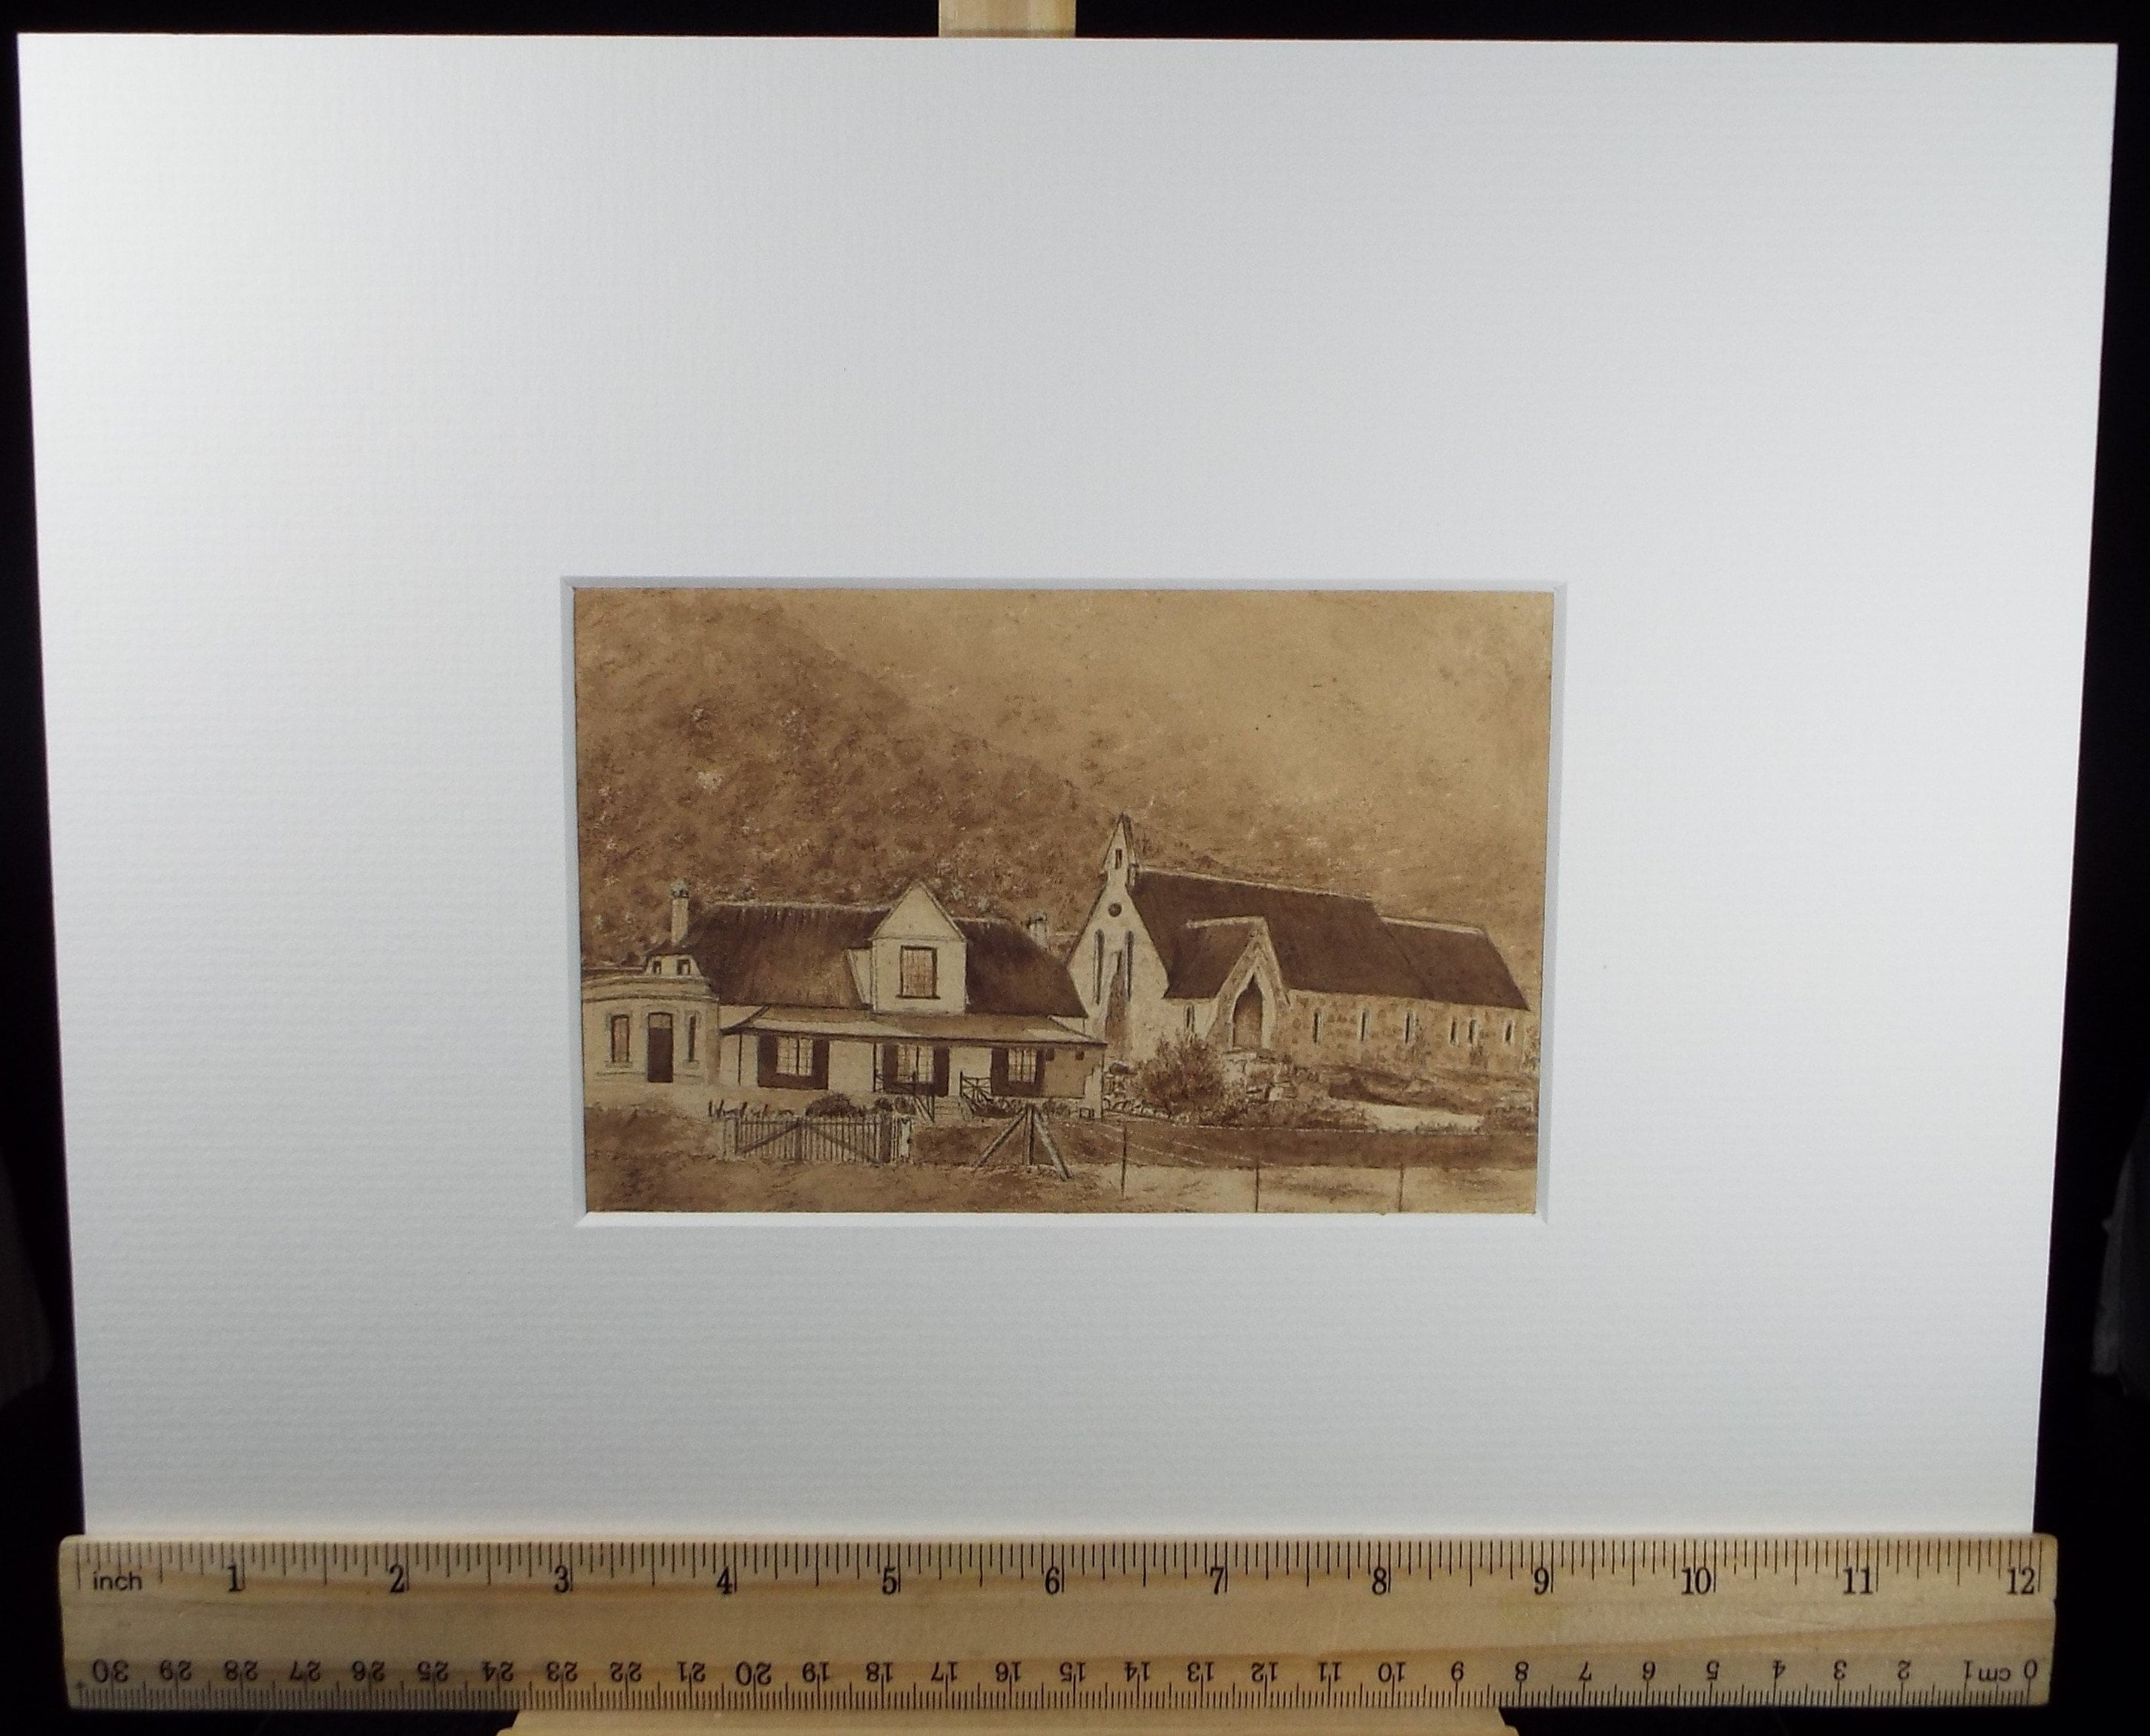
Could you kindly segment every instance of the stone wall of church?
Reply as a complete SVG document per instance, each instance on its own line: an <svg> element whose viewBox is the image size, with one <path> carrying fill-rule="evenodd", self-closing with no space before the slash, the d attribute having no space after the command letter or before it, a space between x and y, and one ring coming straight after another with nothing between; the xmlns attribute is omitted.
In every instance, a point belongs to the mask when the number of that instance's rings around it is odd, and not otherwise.
<svg viewBox="0 0 2150 1736"><path fill-rule="evenodd" d="M1508 1075L1528 1071L1534 1056L1536 1033L1532 1015L1523 1010L1455 1006L1414 999L1294 991L1289 996L1272 1048L1294 1063L1311 1067L1362 1066L1400 1073L1470 1071Z"/></svg>

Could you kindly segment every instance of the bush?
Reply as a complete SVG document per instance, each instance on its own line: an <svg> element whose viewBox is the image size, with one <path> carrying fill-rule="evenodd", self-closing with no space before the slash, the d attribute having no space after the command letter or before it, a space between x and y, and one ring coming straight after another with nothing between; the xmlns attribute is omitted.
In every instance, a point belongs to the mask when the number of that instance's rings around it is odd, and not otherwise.
<svg viewBox="0 0 2150 1736"><path fill-rule="evenodd" d="M1359 1131L1374 1131L1375 1124L1370 1117L1350 1103L1325 1098L1309 1098L1247 1104L1228 1112L1224 1118L1229 1125L1253 1128Z"/></svg>
<svg viewBox="0 0 2150 1736"><path fill-rule="evenodd" d="M1154 1056L1135 1069L1133 1084L1137 1098L1149 1108L1177 1119L1196 1120L1212 1119L1221 1114L1232 1100L1229 1086L1216 1053L1203 1039L1191 1035L1161 1043Z"/></svg>

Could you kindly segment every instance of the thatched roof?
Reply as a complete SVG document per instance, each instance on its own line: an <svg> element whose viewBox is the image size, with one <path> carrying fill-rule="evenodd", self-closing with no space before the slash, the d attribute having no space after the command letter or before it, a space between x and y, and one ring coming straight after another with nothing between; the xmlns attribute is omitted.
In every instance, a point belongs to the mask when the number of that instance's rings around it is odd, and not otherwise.
<svg viewBox="0 0 2150 1736"><path fill-rule="evenodd" d="M732 1004L859 1010L866 1007L846 954L866 946L891 908L808 904L733 902L704 906L694 912L684 946L720 999ZM977 1013L1080 1018L1084 1010L1062 962L1032 941L1024 928L1003 918L956 918L966 942L966 1010Z"/></svg>

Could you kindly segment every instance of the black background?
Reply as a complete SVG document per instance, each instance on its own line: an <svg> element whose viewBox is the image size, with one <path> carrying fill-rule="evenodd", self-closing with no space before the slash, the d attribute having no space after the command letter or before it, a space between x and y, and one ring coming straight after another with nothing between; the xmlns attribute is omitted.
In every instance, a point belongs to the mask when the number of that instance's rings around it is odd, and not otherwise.
<svg viewBox="0 0 2150 1736"><path fill-rule="evenodd" d="M2150 1598L2127 1586L2126 1568L2149 1569L2144 1511L2150 1484L2150 1409L2091 1377L2087 1356L2106 1211L2150 1080L2150 587L2145 584L2143 231L2144 37L2132 7L2001 4L1415 4L1401 0L1284 5L1274 0L1078 0L1083 36L2100 41L2121 43L2100 435L2037 1497L2037 1523L2062 1539L2061 1620L2052 1707L2042 1712L1859 1713L1865 1726L2074 1728L2095 1716L2137 1728L2150 1717L2135 1658L2150 1643ZM13 41L0 89L0 1147L62 1353L56 1375L0 1411L0 1726L26 1731L144 1721L65 1713L59 1678L53 1550L81 1519L68 1330L68 1278L37 621L35 536ZM934 0L584 4L379 3L56 6L13 8L8 29L928 35L935 31ZM1762 1731L1805 1728L1835 1714L1758 1712L1512 1713L1527 1731L1590 1719L1597 1728ZM230 1732L391 1724L399 1729L489 1730L505 1718L199 1715L158 1719L216 1736Z"/></svg>

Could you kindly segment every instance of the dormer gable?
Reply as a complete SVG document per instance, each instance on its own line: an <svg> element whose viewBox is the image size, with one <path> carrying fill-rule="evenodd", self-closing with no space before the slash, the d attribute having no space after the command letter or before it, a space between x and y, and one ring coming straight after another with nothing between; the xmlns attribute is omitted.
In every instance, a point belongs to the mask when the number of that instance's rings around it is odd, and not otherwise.
<svg viewBox="0 0 2150 1736"><path fill-rule="evenodd" d="M930 889L921 882L911 883L875 930L873 938L876 941L885 937L961 942L961 931Z"/></svg>
<svg viewBox="0 0 2150 1736"><path fill-rule="evenodd" d="M963 932L927 887L914 881L873 931L869 945L869 1000L875 1011L883 1012L959 1013L966 1010L967 942Z"/></svg>

